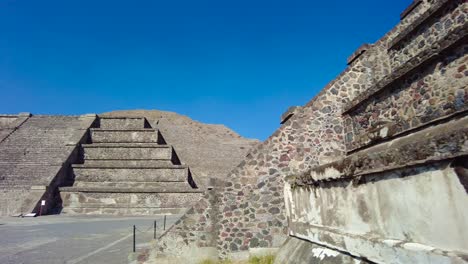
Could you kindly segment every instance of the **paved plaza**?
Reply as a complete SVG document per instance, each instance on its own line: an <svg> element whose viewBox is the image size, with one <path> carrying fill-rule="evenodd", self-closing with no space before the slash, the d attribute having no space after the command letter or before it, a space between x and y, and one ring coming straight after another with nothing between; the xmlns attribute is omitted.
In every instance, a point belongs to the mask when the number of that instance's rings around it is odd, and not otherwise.
<svg viewBox="0 0 468 264"><path fill-rule="evenodd" d="M45 263L50 264L113 263L127 263L128 254L132 252L133 234L133 225L143 232L137 231L137 251L150 243L153 237L153 228L155 219L158 224L157 235L163 234L163 216L141 217L124 217L64 216L54 215L34 218L16 218L10 217L0 218L0 264L22 264ZM167 227L173 224L179 216L167 216Z"/></svg>

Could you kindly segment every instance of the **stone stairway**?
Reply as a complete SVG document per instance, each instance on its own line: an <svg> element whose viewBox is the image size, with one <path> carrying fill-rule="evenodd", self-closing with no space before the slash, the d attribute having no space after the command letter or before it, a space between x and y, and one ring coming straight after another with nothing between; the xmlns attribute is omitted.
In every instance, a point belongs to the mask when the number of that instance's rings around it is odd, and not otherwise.
<svg viewBox="0 0 468 264"><path fill-rule="evenodd" d="M10 130L7 136L0 143L0 216L6 216L37 212L41 200L46 200L46 206L42 209L43 214L52 213L60 203L58 195L58 186L69 184L68 171L70 164L76 162L75 160L78 156L77 145L86 136L86 132L96 117L92 116L32 116L28 115L24 118L20 116L15 128Z"/></svg>
<svg viewBox="0 0 468 264"><path fill-rule="evenodd" d="M178 214L183 212L199 199L202 191L196 188L188 167L181 164L172 146L166 144L158 130L152 128L145 118L111 117L98 117L98 128L90 128L90 144L81 144L83 163L72 165L75 181L73 186L60 188L61 195L63 202L63 213L70 214L140 215L163 214Z"/></svg>

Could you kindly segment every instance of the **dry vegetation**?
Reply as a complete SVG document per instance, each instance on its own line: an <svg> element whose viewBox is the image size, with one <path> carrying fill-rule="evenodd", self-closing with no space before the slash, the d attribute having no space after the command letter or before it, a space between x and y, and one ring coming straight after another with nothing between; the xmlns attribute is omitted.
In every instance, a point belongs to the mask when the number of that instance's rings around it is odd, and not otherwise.
<svg viewBox="0 0 468 264"><path fill-rule="evenodd" d="M273 264L275 259L276 258L272 255L266 255L268 256L256 257L252 257L247 261L240 261L224 260L216 261L210 260L206 260L199 263L202 264Z"/></svg>

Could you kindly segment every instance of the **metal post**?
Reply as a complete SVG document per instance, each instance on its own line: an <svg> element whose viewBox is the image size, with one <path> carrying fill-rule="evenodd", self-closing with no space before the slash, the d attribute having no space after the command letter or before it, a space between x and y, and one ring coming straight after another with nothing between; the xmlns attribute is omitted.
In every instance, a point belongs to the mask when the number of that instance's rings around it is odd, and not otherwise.
<svg viewBox="0 0 468 264"><path fill-rule="evenodd" d="M156 232L157 228L157 222L155 219L154 224L154 239L156 239L156 234L157 230Z"/></svg>
<svg viewBox="0 0 468 264"><path fill-rule="evenodd" d="M166 230L166 215L164 215L164 230Z"/></svg>
<svg viewBox="0 0 468 264"><path fill-rule="evenodd" d="M136 250L136 227L137 226L133 225L133 251L135 254Z"/></svg>

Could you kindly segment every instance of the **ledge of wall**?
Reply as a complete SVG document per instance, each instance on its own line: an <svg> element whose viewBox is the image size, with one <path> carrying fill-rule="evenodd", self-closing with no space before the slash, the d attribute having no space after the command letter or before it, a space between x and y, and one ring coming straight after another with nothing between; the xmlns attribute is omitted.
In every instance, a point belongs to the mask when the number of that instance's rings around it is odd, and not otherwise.
<svg viewBox="0 0 468 264"><path fill-rule="evenodd" d="M415 56L406 63L399 67L393 70L391 74L384 78L371 88L365 91L343 107L343 114L347 114L368 100L375 94L380 91L387 88L392 84L431 62L436 59L442 57L446 51L451 49L461 43L465 43L468 39L467 37L468 33L468 24L465 23L463 27L453 29L446 37L435 43L429 48L421 52Z"/></svg>
<svg viewBox="0 0 468 264"><path fill-rule="evenodd" d="M404 39L409 36L422 25L424 24L439 11L447 4L451 2L451 0L440 0L434 1L435 3L425 12L418 18L417 22L413 23L406 28L392 40L389 44L388 48L391 49L398 45ZM418 5L422 3L422 1L416 1L409 7L413 7L408 12L404 13L405 17L415 9Z"/></svg>
<svg viewBox="0 0 468 264"><path fill-rule="evenodd" d="M372 48L372 45L367 43L362 45L347 59L347 64L350 65L362 55L368 50Z"/></svg>
<svg viewBox="0 0 468 264"><path fill-rule="evenodd" d="M400 15L400 19L402 20L406 17L418 6L424 1L422 0L414 0Z"/></svg>
<svg viewBox="0 0 468 264"><path fill-rule="evenodd" d="M324 165L316 167L302 175L296 175L287 177L288 182L293 186L300 186L313 185L318 182L323 181L331 181L346 178L356 178L363 175L393 170L401 168L419 165L457 157L460 156L468 155L468 117L466 116L441 125L428 128L394 140L390 142L378 145L352 154L343 159Z"/></svg>
<svg viewBox="0 0 468 264"><path fill-rule="evenodd" d="M299 111L301 107L299 106L292 106L288 108L286 112L282 114L281 118L281 122L279 123L283 124L287 122L291 117Z"/></svg>

